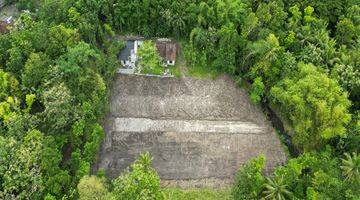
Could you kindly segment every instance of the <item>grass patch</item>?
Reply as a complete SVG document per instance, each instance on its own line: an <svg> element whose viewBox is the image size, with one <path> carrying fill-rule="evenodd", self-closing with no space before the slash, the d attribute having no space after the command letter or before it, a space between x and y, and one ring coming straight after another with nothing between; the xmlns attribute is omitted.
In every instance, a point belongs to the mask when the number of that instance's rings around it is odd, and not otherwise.
<svg viewBox="0 0 360 200"><path fill-rule="evenodd" d="M161 75L163 75L164 71L164 68L160 66L154 66L156 67L153 67L149 68L151 67L143 68L141 71L141 73L146 74Z"/></svg>
<svg viewBox="0 0 360 200"><path fill-rule="evenodd" d="M188 75L193 76L191 77L206 78L216 79L220 74L217 70L213 70L203 66L196 65L194 66L188 67Z"/></svg>
<svg viewBox="0 0 360 200"><path fill-rule="evenodd" d="M180 43L179 41L182 51L181 53L180 51L179 59L178 57L180 63L185 63L187 69L187 73L186 74L193 77L202 78L210 78L214 79L223 73L220 72L216 69L212 68L210 63L207 62L206 55L191 48L187 42L183 41L181 41Z"/></svg>
<svg viewBox="0 0 360 200"><path fill-rule="evenodd" d="M172 75L173 75L178 78L182 77L181 76L181 71L179 66L170 66L169 69Z"/></svg>
<svg viewBox="0 0 360 200"><path fill-rule="evenodd" d="M231 190L230 188L222 189L210 189L206 188L202 189L189 189L185 190L177 188L165 188L164 191L165 200L221 200L229 200L233 199L231 194Z"/></svg>

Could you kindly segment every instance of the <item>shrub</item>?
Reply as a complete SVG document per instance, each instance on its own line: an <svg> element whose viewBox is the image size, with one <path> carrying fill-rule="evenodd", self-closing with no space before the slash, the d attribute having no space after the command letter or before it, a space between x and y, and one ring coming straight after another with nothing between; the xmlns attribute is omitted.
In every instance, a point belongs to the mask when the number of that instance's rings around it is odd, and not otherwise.
<svg viewBox="0 0 360 200"><path fill-rule="evenodd" d="M105 185L105 179L96 177L97 176L84 176L80 181L77 187L79 195L79 199L82 200L105 200L108 193L108 191Z"/></svg>
<svg viewBox="0 0 360 200"><path fill-rule="evenodd" d="M151 167L151 163L152 159L149 153L144 153L146 154L141 154L139 158L135 163L131 165L131 172L129 169L122 173L118 178L114 180L113 185L114 183L114 189L113 194L116 199L127 200L138 200L143 199L152 200L163 199L162 193L160 189L160 179L157 174L155 170Z"/></svg>
<svg viewBox="0 0 360 200"><path fill-rule="evenodd" d="M265 157L264 156L260 156L252 159L247 163L236 173L235 180L235 184L232 192L235 200L249 200L258 199L259 195L263 189L264 183L265 183L265 179L262 174L261 170L263 169L265 161Z"/></svg>

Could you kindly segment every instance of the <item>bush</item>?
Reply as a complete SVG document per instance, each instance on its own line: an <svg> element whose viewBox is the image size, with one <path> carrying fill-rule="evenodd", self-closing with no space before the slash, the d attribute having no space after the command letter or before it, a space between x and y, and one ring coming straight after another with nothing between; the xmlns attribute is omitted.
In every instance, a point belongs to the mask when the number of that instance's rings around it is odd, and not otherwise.
<svg viewBox="0 0 360 200"><path fill-rule="evenodd" d="M157 174L155 170L151 167L151 163L152 159L149 153L141 154L139 158L135 163L131 165L131 171L127 170L123 173L113 182L114 186L113 194L116 199L127 200L138 200L143 199L152 200L163 199L163 195L160 189L160 179Z"/></svg>
<svg viewBox="0 0 360 200"><path fill-rule="evenodd" d="M108 195L108 191L105 185L105 179L96 177L97 176L84 176L80 181L77 187L79 195L79 199L82 200L105 200L107 195Z"/></svg>
<svg viewBox="0 0 360 200"><path fill-rule="evenodd" d="M259 199L259 195L263 189L264 183L265 183L265 179L262 174L261 170L263 169L265 161L265 157L264 156L260 156L252 159L247 163L236 173L235 180L235 184L232 192L235 200L248 200Z"/></svg>
<svg viewBox="0 0 360 200"><path fill-rule="evenodd" d="M250 98L252 102L256 103L260 103L265 92L265 86L262 81L262 78L260 77L256 77L254 81L251 88Z"/></svg>
<svg viewBox="0 0 360 200"><path fill-rule="evenodd" d="M141 68L141 73L148 74L163 75L162 59L158 52L157 52L155 44L151 41L145 41L138 51L139 61L139 65Z"/></svg>

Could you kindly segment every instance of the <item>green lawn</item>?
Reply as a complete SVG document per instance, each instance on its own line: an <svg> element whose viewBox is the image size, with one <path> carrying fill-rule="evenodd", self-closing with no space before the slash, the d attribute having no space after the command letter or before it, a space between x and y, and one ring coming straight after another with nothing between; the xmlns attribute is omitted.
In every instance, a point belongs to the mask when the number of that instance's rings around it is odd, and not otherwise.
<svg viewBox="0 0 360 200"><path fill-rule="evenodd" d="M185 41L181 40L180 42L179 40L180 47L180 51L178 55L177 62L178 63L180 68L186 69L186 75L193 77L202 78L209 78L214 79L223 73L221 73L215 69L211 68L209 64L207 63L199 64L201 63L193 64L189 64L186 60L190 58L185 55L190 53L189 52L188 48L187 50L188 45L187 41ZM188 55L188 56L192 56L190 55Z"/></svg>
<svg viewBox="0 0 360 200"><path fill-rule="evenodd" d="M215 79L221 74L218 71L210 69L208 67L200 66L196 66L198 65L194 66L188 67L188 75L189 75L193 77L202 78L208 78Z"/></svg>
<svg viewBox="0 0 360 200"><path fill-rule="evenodd" d="M189 189L185 190L177 188L168 188L164 189L165 200L229 200L233 199L231 195L231 190L230 188L222 189L214 190L216 189Z"/></svg>
<svg viewBox="0 0 360 200"><path fill-rule="evenodd" d="M146 74L159 75L163 75L164 71L164 69L160 64L159 66L151 67L153 68L147 67L143 68L141 72L141 73Z"/></svg>

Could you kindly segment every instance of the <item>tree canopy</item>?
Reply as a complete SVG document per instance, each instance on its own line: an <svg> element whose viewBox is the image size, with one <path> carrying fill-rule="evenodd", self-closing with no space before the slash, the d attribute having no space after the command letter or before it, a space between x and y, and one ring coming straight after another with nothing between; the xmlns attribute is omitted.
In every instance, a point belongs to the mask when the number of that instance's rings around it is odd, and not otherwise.
<svg viewBox="0 0 360 200"><path fill-rule="evenodd" d="M253 159L237 173L233 194L235 199L273 198L316 199L359 199L359 170L360 122L360 2L356 0L318 0L276 0L272 1L230 0L159 0L155 1L145 0L6 0L5 4L15 4L18 9L23 10L8 34L0 34L0 199L85 199L93 195L101 199L130 197L137 200L141 195L149 199L162 199L158 176L150 166L150 156L144 156L132 166L132 171L125 172L109 186L103 177L90 176L91 166L105 134L100 121L106 114L109 87L119 65L117 54L125 44L117 39L116 35L134 34L149 37L175 37L181 42L188 68L205 72L226 73L249 86L250 99L261 105L272 105L285 121L289 122L292 135L292 141L302 153L299 157L290 159L286 165L277 167L271 176L262 175L263 158ZM156 70L161 58L156 53L154 44L146 42L140 52L142 65ZM138 176L147 178L139 181Z"/></svg>

